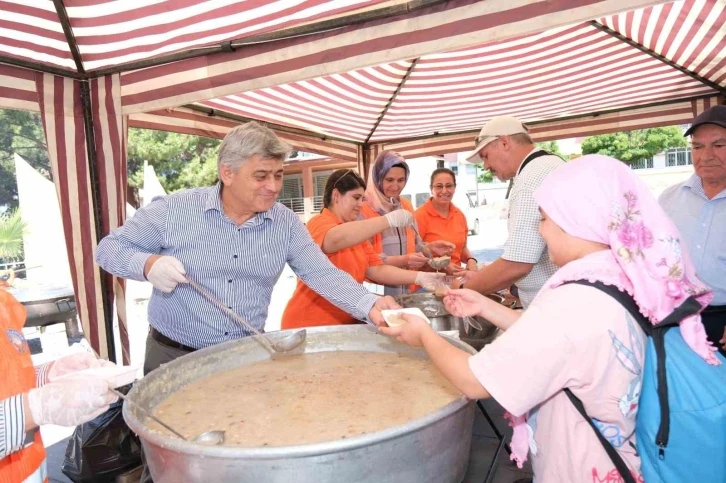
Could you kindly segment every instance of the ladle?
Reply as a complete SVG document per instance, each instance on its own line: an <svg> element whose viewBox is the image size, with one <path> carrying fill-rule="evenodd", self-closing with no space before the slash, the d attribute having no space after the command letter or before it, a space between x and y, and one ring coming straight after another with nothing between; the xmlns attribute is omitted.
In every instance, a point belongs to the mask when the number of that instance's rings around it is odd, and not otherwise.
<svg viewBox="0 0 726 483"><path fill-rule="evenodd" d="M204 432L200 434L192 440L190 440L153 415L143 407L125 395L115 389L110 389L108 390L127 403L132 405L142 412L148 417L178 437L183 440L206 445L219 445L225 442L225 431L219 430L212 430Z"/></svg>
<svg viewBox="0 0 726 483"><path fill-rule="evenodd" d="M267 337L237 314L230 309L205 289L195 282L188 276L188 275L184 275L189 284L212 303L226 313L235 320L251 331L256 335L255 339L263 345L271 354L288 352L300 346L306 339L306 330L302 329L289 336L279 341L272 343Z"/></svg>
<svg viewBox="0 0 726 483"><path fill-rule="evenodd" d="M423 241L417 229L413 223L410 227L413 231L416 237L417 242L421 247L421 251L424 256L429 259L430 264L434 257L432 252L426 245Z"/></svg>

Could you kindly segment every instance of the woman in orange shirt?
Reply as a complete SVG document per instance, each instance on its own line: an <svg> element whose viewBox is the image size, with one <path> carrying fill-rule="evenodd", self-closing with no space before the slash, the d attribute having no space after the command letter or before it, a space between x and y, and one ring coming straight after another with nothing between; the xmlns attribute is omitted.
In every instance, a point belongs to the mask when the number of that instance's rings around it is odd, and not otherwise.
<svg viewBox="0 0 726 483"><path fill-rule="evenodd" d="M383 151L377 157L370 170L369 183L365 191L365 203L361 210L361 218L371 219L385 215L399 208L406 210L413 215L414 211L410 201L400 195L407 182L410 171L405 159L398 153L391 151ZM386 264L410 270L429 270L428 259L421 253L421 249L411 228L390 227L381 231L371 238L372 247ZM435 256L449 255L454 246L447 241L439 239L426 244ZM414 291L419 287L413 285L406 287L396 285L386 285L383 294L393 296Z"/></svg>
<svg viewBox="0 0 726 483"><path fill-rule="evenodd" d="M407 270L384 264L368 240L376 234L390 227L405 228L413 223L412 213L402 209L392 211L384 215L365 220L358 220L366 186L365 181L352 169L336 170L327 180L324 197L324 209L306 224L313 239L336 267L348 273L360 284L366 278L379 283L394 285L407 285L411 284L430 285L435 280L436 274ZM296 289L283 314L281 325L283 329L302 327L358 323L350 315L332 304L312 290L302 281L298 280Z"/></svg>
<svg viewBox="0 0 726 483"><path fill-rule="evenodd" d="M436 240L445 240L451 242L455 247L451 254L451 263L446 269L447 274L453 274L462 270L462 263L466 264L466 270L477 271L477 260L473 257L467 246L468 227L465 215L451 202L456 189L456 181L455 174L448 168L439 168L432 172L430 185L432 196L427 202L416 210L415 216L419 232L424 242L430 242Z"/></svg>
<svg viewBox="0 0 726 483"><path fill-rule="evenodd" d="M38 367L33 366L28 345L22 332L26 319L26 309L5 290L0 289L0 372L2 378L0 384L0 482L6 483L47 481L46 454L38 426L45 424L53 424L72 427L90 420L108 410L110 404L117 399L109 390L108 382L97 376L72 374L85 369L110 364L85 353L72 354Z"/></svg>

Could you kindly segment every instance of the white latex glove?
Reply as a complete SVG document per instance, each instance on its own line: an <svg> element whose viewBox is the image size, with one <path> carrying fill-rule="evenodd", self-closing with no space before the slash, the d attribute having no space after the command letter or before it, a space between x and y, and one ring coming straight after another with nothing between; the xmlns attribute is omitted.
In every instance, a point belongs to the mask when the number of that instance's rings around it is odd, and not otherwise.
<svg viewBox="0 0 726 483"><path fill-rule="evenodd" d="M415 283L417 285L419 285L428 290L433 291L445 275L444 273L424 272L418 272L416 276Z"/></svg>
<svg viewBox="0 0 726 483"><path fill-rule="evenodd" d="M117 397L111 393L107 382L100 378L91 376L77 377L71 376L36 389L30 390L27 395L31 416L37 425L51 424L72 427L89 421L108 410L110 404L116 401Z"/></svg>
<svg viewBox="0 0 726 483"><path fill-rule="evenodd" d="M185 272L184 267L180 261L174 257L170 256L162 256L154 262L149 271L146 279L157 289L165 293L170 293L175 289L178 283L186 283Z"/></svg>
<svg viewBox="0 0 726 483"><path fill-rule="evenodd" d="M90 368L109 366L115 366L112 362L97 358L92 354L85 352L80 352L65 356L53 362L51 362L47 373L47 377L45 382L55 382L62 376Z"/></svg>
<svg viewBox="0 0 726 483"><path fill-rule="evenodd" d="M388 213L384 215L388 222L390 227L405 227L413 225L414 221L413 215L408 211L404 209L398 209Z"/></svg>

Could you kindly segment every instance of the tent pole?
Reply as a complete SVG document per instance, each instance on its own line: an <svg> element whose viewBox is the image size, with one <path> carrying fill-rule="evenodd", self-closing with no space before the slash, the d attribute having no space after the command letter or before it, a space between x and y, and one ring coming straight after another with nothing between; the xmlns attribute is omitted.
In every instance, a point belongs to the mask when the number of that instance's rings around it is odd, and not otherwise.
<svg viewBox="0 0 726 483"><path fill-rule="evenodd" d="M94 218L97 244L104 237L102 220L103 214L100 192L100 179L98 171L95 144L95 139L92 115L89 83L81 80L80 84L84 123L91 192L94 211ZM99 269L100 273L101 294L104 316L104 323L106 331L106 341L109 360L117 363L121 362L116 357L113 324L113 303L109 296L112 292L109 277L104 271Z"/></svg>
<svg viewBox="0 0 726 483"><path fill-rule="evenodd" d="M104 235L102 221L104 214L102 209L100 184L101 182L98 171L89 81L84 79L79 81L84 125L88 164L97 244ZM109 295L113 292L109 276L104 272L100 271L101 298L103 307L106 342L109 360L119 362L116 358L113 325L113 303ZM79 74L84 76L86 74L76 40L64 5L62 0L54 0L55 7L68 44Z"/></svg>
<svg viewBox="0 0 726 483"><path fill-rule="evenodd" d="M364 142L367 145L373 135L385 116L387 112L399 94L405 83L410 76L415 67L420 59L420 57L414 59L403 77L393 93L382 111Z"/></svg>

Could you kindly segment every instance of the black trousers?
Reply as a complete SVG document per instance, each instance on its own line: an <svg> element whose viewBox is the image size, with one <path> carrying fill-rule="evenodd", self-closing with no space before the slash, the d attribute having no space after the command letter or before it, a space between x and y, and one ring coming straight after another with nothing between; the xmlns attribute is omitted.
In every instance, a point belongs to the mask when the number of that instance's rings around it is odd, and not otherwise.
<svg viewBox="0 0 726 483"><path fill-rule="evenodd" d="M723 347L724 344L718 342L725 336L726 322L726 305L720 306L708 306L702 313L702 319L708 340L712 342L722 355L726 358L726 351Z"/></svg>

